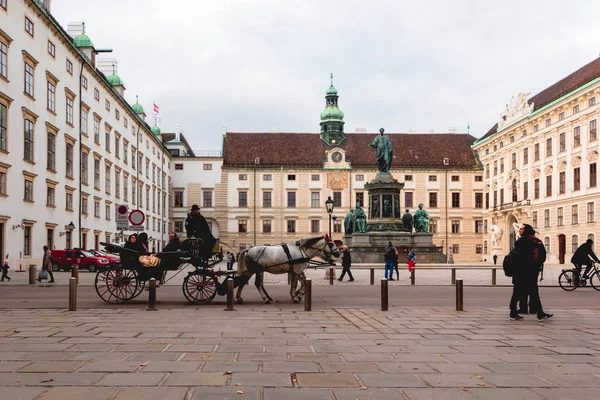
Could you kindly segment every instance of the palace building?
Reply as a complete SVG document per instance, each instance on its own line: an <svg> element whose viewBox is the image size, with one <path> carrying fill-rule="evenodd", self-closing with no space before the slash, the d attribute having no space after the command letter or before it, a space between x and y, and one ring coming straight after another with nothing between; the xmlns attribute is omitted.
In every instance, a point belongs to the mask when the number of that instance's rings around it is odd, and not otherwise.
<svg viewBox="0 0 600 400"><path fill-rule="evenodd" d="M548 263L569 263L574 250L589 238L594 239L600 227L596 218L599 208L599 195L597 174L599 145L598 134L598 122L600 118L600 57L532 97L522 93L512 99L502 112L498 121L473 147L484 167L484 182L485 204L483 215L485 228L495 226L504 232L495 248L485 241L483 245L500 256L509 251L515 238L514 224L529 223L536 229L548 252Z"/></svg>

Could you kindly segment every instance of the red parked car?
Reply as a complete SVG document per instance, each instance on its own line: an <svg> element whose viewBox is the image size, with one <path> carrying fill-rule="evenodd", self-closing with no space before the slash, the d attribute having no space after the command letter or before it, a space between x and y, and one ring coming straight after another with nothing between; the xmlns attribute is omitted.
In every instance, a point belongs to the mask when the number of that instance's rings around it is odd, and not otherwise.
<svg viewBox="0 0 600 400"><path fill-rule="evenodd" d="M116 255L93 249L91 249L87 251L98 257L103 257L109 260L110 265L113 266L119 263L120 263L120 256Z"/></svg>
<svg viewBox="0 0 600 400"><path fill-rule="evenodd" d="M68 250L50 250L54 261L52 268L53 271L68 270L74 265L78 265L80 269L88 269L91 273L104 268L110 265L110 261L106 258L102 257L98 257L91 253L83 250L75 249Z"/></svg>

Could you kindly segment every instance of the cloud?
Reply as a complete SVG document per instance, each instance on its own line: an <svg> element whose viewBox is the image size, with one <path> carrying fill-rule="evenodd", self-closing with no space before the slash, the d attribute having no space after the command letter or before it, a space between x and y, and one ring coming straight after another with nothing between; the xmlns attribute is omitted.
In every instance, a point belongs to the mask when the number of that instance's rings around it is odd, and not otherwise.
<svg viewBox="0 0 600 400"><path fill-rule="evenodd" d="M112 47L119 64L119 74L127 86L127 98L133 102L137 93L146 110L155 102L161 106L162 131L173 131L175 124L181 124L194 149L221 149L221 125L226 124L229 131L265 131L275 127L288 132L317 132L330 72L334 72L340 107L345 112L346 132L352 132L359 126L375 131L382 125L389 132L445 130L452 125L464 133L468 123L474 136L482 136L496 121L497 115L511 96L519 92L537 93L595 58L599 49L600 29L595 20L600 8L595 2L583 2L571 7L555 0L540 3L519 1L489 2L461 0L408 2L375 0L281 1L268 0L160 1L111 0L81 3L74 0L53 1L53 14L65 27L69 21L85 20L88 33L98 47Z"/></svg>

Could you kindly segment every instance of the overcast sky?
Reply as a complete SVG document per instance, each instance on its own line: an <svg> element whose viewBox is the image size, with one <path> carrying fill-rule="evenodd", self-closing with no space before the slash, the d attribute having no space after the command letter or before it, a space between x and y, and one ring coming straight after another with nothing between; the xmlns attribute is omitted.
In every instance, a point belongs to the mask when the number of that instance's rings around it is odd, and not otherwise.
<svg viewBox="0 0 600 400"><path fill-rule="evenodd" d="M318 132L330 72L334 72L334 84L340 94L339 104L345 115L347 133L363 127L374 133L382 126L389 132L405 132L410 128L418 132L445 132L451 126L464 133L470 123L472 135L480 137L495 123L505 103L518 92L529 92L533 95L594 59L600 52L600 1L581 1L570 5L562 1L474 1L294 0L196 1L188 0L112 0L96 1L52 0L53 14L65 28L70 21L85 21L88 34L98 48L113 48L120 75L127 87L126 96L133 104L137 93L147 113L151 114L153 101L160 105L161 129L171 133L179 123L194 149L221 149L223 124L230 131L266 131L276 127L285 132Z"/></svg>

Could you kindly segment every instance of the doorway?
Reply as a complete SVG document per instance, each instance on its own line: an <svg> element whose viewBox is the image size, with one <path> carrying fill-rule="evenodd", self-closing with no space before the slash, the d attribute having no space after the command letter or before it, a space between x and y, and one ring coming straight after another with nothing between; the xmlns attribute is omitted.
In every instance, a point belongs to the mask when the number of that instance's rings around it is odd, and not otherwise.
<svg viewBox="0 0 600 400"><path fill-rule="evenodd" d="M50 228L48 228L47 231L47 245L50 250L55 249L54 244L54 230Z"/></svg>
<svg viewBox="0 0 600 400"><path fill-rule="evenodd" d="M566 243L566 237L563 233L558 236L559 247L558 245L559 257L559 264L563 264L565 263Z"/></svg>

